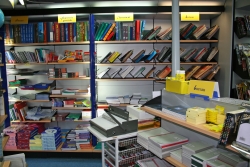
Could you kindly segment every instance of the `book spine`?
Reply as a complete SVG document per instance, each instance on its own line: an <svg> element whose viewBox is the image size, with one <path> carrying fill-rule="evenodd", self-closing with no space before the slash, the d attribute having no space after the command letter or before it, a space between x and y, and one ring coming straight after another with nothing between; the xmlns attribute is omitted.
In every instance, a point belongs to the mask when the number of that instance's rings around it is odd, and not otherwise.
<svg viewBox="0 0 250 167"><path fill-rule="evenodd" d="M80 22L77 22L76 25L76 41L79 42L80 40Z"/></svg>
<svg viewBox="0 0 250 167"><path fill-rule="evenodd" d="M67 25L69 26L68 30L69 38L69 42L73 42L73 25L74 24L70 23Z"/></svg>
<svg viewBox="0 0 250 167"><path fill-rule="evenodd" d="M116 39L118 42L119 38L119 22L116 22Z"/></svg>
<svg viewBox="0 0 250 167"><path fill-rule="evenodd" d="M85 31L85 29L84 22L81 22L80 25L80 41L84 41Z"/></svg>
<svg viewBox="0 0 250 167"><path fill-rule="evenodd" d="M45 21L43 24L44 32L43 37L44 35L43 39L44 37L44 43L47 43L48 42L47 35L47 23Z"/></svg>
<svg viewBox="0 0 250 167"><path fill-rule="evenodd" d="M43 35L44 31L43 24L44 23L40 22L38 24L38 33L39 37L38 35L39 38L38 39L39 43L43 43L44 41L43 37L45 37Z"/></svg>
<svg viewBox="0 0 250 167"><path fill-rule="evenodd" d="M73 41L76 42L77 31L76 24L77 23L73 23Z"/></svg>
<svg viewBox="0 0 250 167"><path fill-rule="evenodd" d="M141 21L137 20L135 22L135 40L140 40L140 22Z"/></svg>
<svg viewBox="0 0 250 167"><path fill-rule="evenodd" d="M65 29L64 27L65 38L65 42L69 42L69 35L68 31L69 33L68 28L68 23L65 23L64 25Z"/></svg>
<svg viewBox="0 0 250 167"><path fill-rule="evenodd" d="M64 24L60 24L60 31L61 37L60 35L61 39L61 42L65 42L65 32L64 27L65 29Z"/></svg>
<svg viewBox="0 0 250 167"><path fill-rule="evenodd" d="M60 23L56 22L54 24L55 27L54 28L55 32L54 30L55 34L55 42L60 42L60 29L59 24Z"/></svg>

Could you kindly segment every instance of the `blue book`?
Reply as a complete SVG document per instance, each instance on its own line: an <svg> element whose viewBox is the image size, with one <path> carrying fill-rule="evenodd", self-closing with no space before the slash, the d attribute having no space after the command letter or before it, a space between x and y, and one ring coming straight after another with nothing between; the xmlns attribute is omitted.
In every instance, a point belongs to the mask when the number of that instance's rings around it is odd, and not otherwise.
<svg viewBox="0 0 250 167"><path fill-rule="evenodd" d="M104 40L103 39L112 25L112 23L109 23L109 24L104 32L101 36L100 40Z"/></svg>
<svg viewBox="0 0 250 167"><path fill-rule="evenodd" d="M136 59L134 63L139 63L141 60L145 55L144 53L142 54Z"/></svg>
<svg viewBox="0 0 250 167"><path fill-rule="evenodd" d="M119 38L119 22L116 22L116 28L115 26L116 30L116 39L118 42Z"/></svg>
<svg viewBox="0 0 250 167"><path fill-rule="evenodd" d="M23 26L25 25L21 24L20 26L21 36L21 43L24 43L24 37L25 33L24 35L24 30Z"/></svg>
<svg viewBox="0 0 250 167"><path fill-rule="evenodd" d="M66 23L64 24L65 28L65 42L69 42L68 29L68 23Z"/></svg>
<svg viewBox="0 0 250 167"><path fill-rule="evenodd" d="M133 35L133 27L130 27L130 40L134 40Z"/></svg>
<svg viewBox="0 0 250 167"><path fill-rule="evenodd" d="M73 23L73 41L76 42L77 31L76 27L76 23Z"/></svg>
<svg viewBox="0 0 250 167"><path fill-rule="evenodd" d="M38 25L38 41L39 43L43 43L44 41L44 35L43 22L39 22Z"/></svg>
<svg viewBox="0 0 250 167"><path fill-rule="evenodd" d="M28 31L29 25L27 24L25 24L25 43L30 43L30 32Z"/></svg>
<svg viewBox="0 0 250 167"><path fill-rule="evenodd" d="M144 20L140 23L142 23L141 26L140 35L141 33L141 40L143 37L142 31L143 32L145 28L145 25L146 21Z"/></svg>

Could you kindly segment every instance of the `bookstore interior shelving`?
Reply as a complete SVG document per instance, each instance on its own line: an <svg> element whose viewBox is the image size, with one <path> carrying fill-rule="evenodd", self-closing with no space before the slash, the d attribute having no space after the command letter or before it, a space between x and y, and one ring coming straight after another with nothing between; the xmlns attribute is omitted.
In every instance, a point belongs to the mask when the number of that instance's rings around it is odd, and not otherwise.
<svg viewBox="0 0 250 167"><path fill-rule="evenodd" d="M64 50L81 50L87 53L94 44L94 50L90 54L90 61L82 62L73 62L59 63L55 62L37 63L9 63L3 62L2 67L9 69L13 67L19 69L30 68L38 71L43 70L48 70L51 68L67 68L68 71L78 71L80 76L84 74L84 77L72 78L59 78L37 75L10 75L6 77L8 81L19 79L29 79L29 84L42 83L50 83L55 80L57 88L86 89L90 86L91 90L88 95L57 95L51 94L49 98L91 98L91 107L51 107L61 113L71 112L78 113L82 110L91 110L93 119L96 114L96 107L107 107L107 105L99 103L105 101L107 96L116 96L133 95L133 93L141 93L141 95L149 100L152 98L152 91L161 91L165 86L164 81L156 78L156 72L167 66L171 66L172 62L163 62L161 63L154 61L147 63L134 63L130 60L122 64L118 59L111 63L100 63L99 61L109 52L119 52L124 54L130 50L133 50L133 55L146 48L146 54L154 49L161 50L164 46L171 47L174 40L137 40L131 41L127 40L113 41L94 41L92 36L89 41L79 42L55 42L33 43L18 43L5 45L5 50L13 49L17 52L28 51L33 52L37 47L52 50L58 54L64 54ZM215 79L220 85L221 96L229 96L231 75L229 74L231 61L228 55L232 55L230 49L232 42L232 19L231 21L233 0L218 0L215 6L204 6L199 9L198 7L193 9L200 11L201 21L193 23L198 26L205 24L208 28L217 25L221 28L215 36L216 39L208 40L180 40L180 47L187 49L208 47L218 47L219 51L214 60L210 62L180 62L180 66L185 69L189 68L193 65L215 65L219 64L221 68ZM185 122L148 109L144 108L145 111L162 118L162 127L168 129L173 127L172 131L185 135L191 138L195 137L216 145L216 141L221 137L219 133L209 131L201 126L195 126ZM122 78L117 76L111 79L110 77L96 78L97 73L111 67L110 73L114 72L117 68L123 68L126 66L133 66L136 68L139 66L145 66L144 76L152 67L156 68L154 73L148 78L141 77L135 78L130 77ZM156 14L147 15L146 20L145 29L149 30L157 26L161 26L163 30L171 27L171 13L167 14L157 14L164 11L156 11ZM23 121L15 120L11 123L26 122L34 122L45 123L46 127L59 126L63 128L73 128L80 121L54 121L50 119L43 119L39 121L31 121L27 120ZM30 107L39 105L47 107L52 106L52 100L14 100L10 99L8 103L13 103L17 101L27 102ZM33 90L23 90L18 87L13 89L7 87L7 80L6 83L6 94L10 94L17 93L23 95L29 93L38 93ZM112 23L113 21L107 13L107 17L98 15L91 15L89 21L92 28L94 24L90 19L95 16L96 22L107 22ZM165 160L177 166L184 166L173 159L169 157ZM187 5L179 12L191 11L193 7ZM75 152L76 151L61 151L62 144L56 149L50 152ZM144 19L143 14L136 14L137 10L134 10L135 15L135 19ZM99 152L93 149L85 149L83 150L77 150L76 152ZM36 152L36 150L4 150L7 151L19 151ZM99 136L95 136L101 141L111 140ZM180 22L180 28L185 26L188 22ZM45 151L49 150L37 150L37 152ZM86 68L90 69L89 75ZM119 104L123 107L127 104ZM88 20L86 17L84 21ZM94 64L95 68L92 68Z"/></svg>

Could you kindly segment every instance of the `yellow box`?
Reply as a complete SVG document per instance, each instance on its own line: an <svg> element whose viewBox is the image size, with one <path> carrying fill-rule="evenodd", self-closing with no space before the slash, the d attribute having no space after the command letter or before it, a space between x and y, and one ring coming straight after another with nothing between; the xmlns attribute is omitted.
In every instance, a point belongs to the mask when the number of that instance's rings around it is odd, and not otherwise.
<svg viewBox="0 0 250 167"><path fill-rule="evenodd" d="M184 81L170 80L166 80L166 91L173 92L179 94L188 94L189 85L189 81Z"/></svg>

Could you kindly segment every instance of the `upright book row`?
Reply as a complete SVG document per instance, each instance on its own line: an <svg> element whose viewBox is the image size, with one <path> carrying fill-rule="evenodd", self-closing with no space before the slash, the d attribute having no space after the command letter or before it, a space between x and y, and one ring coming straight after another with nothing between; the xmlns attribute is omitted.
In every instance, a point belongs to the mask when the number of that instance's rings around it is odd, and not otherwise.
<svg viewBox="0 0 250 167"><path fill-rule="evenodd" d="M87 20L86 22L82 22L70 23L59 24L58 22L47 22L31 23L27 24L15 25L5 24L5 44L22 43L37 43L58 42L77 42L88 41L89 39L89 24Z"/></svg>

